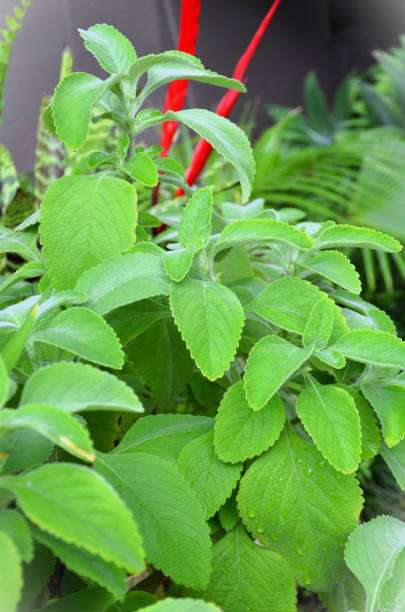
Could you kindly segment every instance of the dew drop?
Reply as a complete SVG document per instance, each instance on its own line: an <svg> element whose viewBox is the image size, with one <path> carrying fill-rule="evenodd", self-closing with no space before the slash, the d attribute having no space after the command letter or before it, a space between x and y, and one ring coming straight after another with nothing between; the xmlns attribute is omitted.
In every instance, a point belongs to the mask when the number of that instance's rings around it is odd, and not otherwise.
<svg viewBox="0 0 405 612"><path fill-rule="evenodd" d="M257 529L258 533L263 533L264 531L263 527L258 527Z"/></svg>
<svg viewBox="0 0 405 612"><path fill-rule="evenodd" d="M249 518L255 518L256 514L255 515L255 511L251 510L248 513Z"/></svg>
<svg viewBox="0 0 405 612"><path fill-rule="evenodd" d="M304 580L304 584L309 585L311 584L311 578L309 577L305 577Z"/></svg>
<svg viewBox="0 0 405 612"><path fill-rule="evenodd" d="M313 472L313 468L309 468L307 471L308 474L311 474Z"/></svg>

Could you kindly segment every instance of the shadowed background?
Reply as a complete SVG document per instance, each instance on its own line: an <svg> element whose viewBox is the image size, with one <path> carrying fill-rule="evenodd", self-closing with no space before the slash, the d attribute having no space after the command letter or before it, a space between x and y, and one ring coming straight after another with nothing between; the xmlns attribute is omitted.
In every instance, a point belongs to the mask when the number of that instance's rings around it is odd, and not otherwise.
<svg viewBox="0 0 405 612"><path fill-rule="evenodd" d="M90 71L101 75L94 59L84 49L77 31L78 27L86 28L97 22L112 23L129 37L140 55L176 47L179 0L34 0L13 47L6 87L4 120L0 132L0 141L10 148L19 170L28 171L33 167L36 124L41 95L51 93L58 79L60 54L66 44L73 49L76 70ZM370 64L372 50L396 45L399 34L405 32L405 0L366 0L284 0L248 71L248 93L239 100L234 117L238 116L246 100L256 100L296 106L301 102L304 75L312 69L317 72L324 87L331 95L344 76L352 70L362 70ZM236 62L270 4L267 0L203 0L202 8L198 54L208 68L230 76ZM223 92L216 88L192 84L189 95L189 105L212 108ZM6 14L10 13L17 0L0 0L0 27ZM154 101L160 106L164 94L163 89ZM263 124L267 118L262 110L257 120Z"/></svg>

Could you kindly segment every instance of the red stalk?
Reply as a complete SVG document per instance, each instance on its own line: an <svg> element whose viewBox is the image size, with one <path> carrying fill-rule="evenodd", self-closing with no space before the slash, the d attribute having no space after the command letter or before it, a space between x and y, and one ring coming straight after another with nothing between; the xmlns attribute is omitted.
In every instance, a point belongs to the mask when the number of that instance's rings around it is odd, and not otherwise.
<svg viewBox="0 0 405 612"><path fill-rule="evenodd" d="M250 62L253 57L262 38L272 20L275 13L281 0L274 0L270 8L258 28L245 51L242 55L237 63L233 73L233 77L243 81ZM212 150L212 146L206 141L202 139L198 143L195 148L192 158L186 173L187 184L191 185L196 181L206 164ZM228 117L238 98L240 93L232 90L228 90L219 103L216 109L217 114L224 117ZM176 195L184 195L183 190L179 189Z"/></svg>

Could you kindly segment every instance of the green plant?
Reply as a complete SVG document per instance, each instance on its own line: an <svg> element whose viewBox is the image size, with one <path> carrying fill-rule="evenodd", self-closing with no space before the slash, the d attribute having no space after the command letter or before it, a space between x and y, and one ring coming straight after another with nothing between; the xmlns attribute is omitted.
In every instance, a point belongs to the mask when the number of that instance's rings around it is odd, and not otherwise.
<svg viewBox="0 0 405 612"><path fill-rule="evenodd" d="M0 402L0 491L0 610L9 612L46 605L45 610L161 610L288 611L296 608L296 586L320 594L332 610L343 610L340 587L350 583L358 595L359 610L364 609L365 591L344 565L344 545L358 523L363 501L357 475L380 452L402 486L404 422L403 411L405 348L387 314L360 298L361 282L353 265L341 249L370 248L384 253L401 251L398 240L371 229L325 222L297 223L300 211L266 209L260 199L244 205L215 201L209 186L190 193L176 160L159 158L157 148L140 147L135 140L143 130L169 119L183 122L212 144L234 166L241 184L243 201L249 198L255 165L246 135L229 121L201 109L165 113L140 107L156 87L181 77L239 89L239 83L205 70L197 59L175 51L138 58L129 40L105 23L81 32L87 48L111 75L104 81L85 73L70 73L59 85L43 116L47 126L72 150L85 146L94 106L103 107L102 118L114 121L118 134L114 152L94 151L80 158L70 174L49 184L39 211L16 229L1 228L0 243L8 271L0 286ZM188 189L189 200L175 218L163 218L137 207L137 192L144 203L159 180L171 187ZM163 221L170 225L163 249L151 230ZM346 553L350 570L368 587ZM143 89L138 86L144 72L148 73ZM15 267L15 255L26 263ZM40 216L39 243L35 227Z"/></svg>

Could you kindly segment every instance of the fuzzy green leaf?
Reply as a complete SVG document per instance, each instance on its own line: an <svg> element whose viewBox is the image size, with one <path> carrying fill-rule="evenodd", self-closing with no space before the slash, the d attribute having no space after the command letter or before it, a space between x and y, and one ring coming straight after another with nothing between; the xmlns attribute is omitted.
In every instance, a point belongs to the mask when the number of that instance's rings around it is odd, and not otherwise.
<svg viewBox="0 0 405 612"><path fill-rule="evenodd" d="M405 395L405 387L398 384L386 384L380 383L365 383L360 387L363 393L374 409L382 426L384 441L390 449L400 442L405 437L405 413L404 409Z"/></svg>
<svg viewBox="0 0 405 612"><path fill-rule="evenodd" d="M113 564L105 561L99 557L91 554L79 548L73 544L68 544L44 531L34 528L34 538L40 542L48 548L52 550L56 557L60 559L70 570L95 582L106 589L116 597L121 599L125 593L125 572Z"/></svg>
<svg viewBox="0 0 405 612"><path fill-rule="evenodd" d="M24 518L18 511L9 509L2 509L0 512L0 533L8 535L17 548L21 558L24 562L28 563L32 560L34 551L31 533L27 523Z"/></svg>
<svg viewBox="0 0 405 612"><path fill-rule="evenodd" d="M186 444L180 452L177 462L177 466L193 490L204 511L207 520L213 516L231 495L239 479L242 467L240 464L230 465L223 462L215 454L213 442L213 432L209 432Z"/></svg>
<svg viewBox="0 0 405 612"><path fill-rule="evenodd" d="M47 190L42 205L40 236L47 262L50 278L57 289L73 288L80 275L86 270L99 263L129 249L135 238L136 214L136 192L133 186L124 180L103 175L82 176L77 175L64 177L53 182Z"/></svg>
<svg viewBox="0 0 405 612"><path fill-rule="evenodd" d="M377 422L376 416L372 408L369 403L360 392L352 387L342 385L338 385L351 395L355 403L360 418L362 445L362 450L361 459L364 461L368 461L372 459L380 452L381 442L381 434Z"/></svg>
<svg viewBox="0 0 405 612"><path fill-rule="evenodd" d="M213 202L212 189L208 187L196 191L185 206L182 212L179 231L179 240L182 246L194 249L199 250L205 247L210 237L211 231L211 225L213 210Z"/></svg>
<svg viewBox="0 0 405 612"><path fill-rule="evenodd" d="M92 108L105 92L106 86L102 80L94 76L84 72L76 72L69 75L59 83L55 91L52 106L53 118L57 135L62 142L68 147L73 150L77 150L82 146L86 139L88 134L90 124Z"/></svg>
<svg viewBox="0 0 405 612"><path fill-rule="evenodd" d="M309 236L295 227L279 221L271 219L241 219L233 222L226 226L222 231L214 247L214 252L217 253L225 249L236 246L247 246L251 245L255 247L261 243L271 243L278 242L302 249L307 249L311 247L312 243Z"/></svg>
<svg viewBox="0 0 405 612"><path fill-rule="evenodd" d="M405 491L405 440L403 440L395 446L393 448L389 449L383 445L380 452L385 461L389 467L402 491Z"/></svg>
<svg viewBox="0 0 405 612"><path fill-rule="evenodd" d="M235 355L238 346L244 323L244 316L243 309L237 297L230 289L218 283L193 279L187 279L181 283L173 285L170 296L170 304L173 317L192 356L202 373L211 380L219 379L229 367Z"/></svg>
<svg viewBox="0 0 405 612"><path fill-rule="evenodd" d="M208 141L236 170L242 189L242 197L243 203L247 201L251 192L255 171L255 163L249 141L245 133L237 126L225 118L220 116L215 113L202 109L190 109L182 111L166 113L166 117L175 121L179 121L194 131L202 138Z"/></svg>
<svg viewBox="0 0 405 612"><path fill-rule="evenodd" d="M77 290L86 292L88 296L88 303L91 308L103 315L121 306L158 295L167 295L170 290L170 283L165 274L162 263L162 255L158 253L146 253L136 252L114 257L85 272L79 279L76 286Z"/></svg>
<svg viewBox="0 0 405 612"><path fill-rule="evenodd" d="M332 333L334 321L334 313L335 305L332 300L328 299L326 296L322 296L321 299L316 302L312 308L304 330L303 339L303 343L304 347L312 346L316 349L322 349L326 347L328 343Z"/></svg>
<svg viewBox="0 0 405 612"><path fill-rule="evenodd" d="M358 362L380 367L405 369L405 342L390 333L381 331L365 329L355 329L350 331L341 337L334 346L340 352L347 358Z"/></svg>
<svg viewBox="0 0 405 612"><path fill-rule="evenodd" d="M399 252L402 248L401 243L391 236L382 232L373 229L348 225L330 225L321 231L315 240L315 248L322 248L345 247L354 247L374 249L380 250L384 252Z"/></svg>
<svg viewBox="0 0 405 612"><path fill-rule="evenodd" d="M111 25L103 24L97 24L85 30L79 29L80 34L88 51L93 54L102 68L111 74L125 72L129 70L136 60L136 53L130 41L120 32Z"/></svg>
<svg viewBox="0 0 405 612"><path fill-rule="evenodd" d="M280 435L284 425L285 417L283 405L280 399L276 394L261 411L252 411L246 399L242 380L230 387L223 397L215 420L214 437L215 450L219 458L227 462L235 463L249 459L256 455L259 455L273 445Z"/></svg>
<svg viewBox="0 0 405 612"><path fill-rule="evenodd" d="M22 574L22 562L16 546L9 536L0 531L0 610L6 612L15 612L20 598L23 585Z"/></svg>
<svg viewBox="0 0 405 612"><path fill-rule="evenodd" d="M246 526L260 542L271 544L271 548L286 559L300 584L317 591L327 591L338 581L344 569L343 550L346 539L357 524L362 504L362 498L359 486L354 477L341 474L328 465L314 446L288 429L268 452L253 463L242 479L238 497L240 513Z"/></svg>
<svg viewBox="0 0 405 612"><path fill-rule="evenodd" d="M308 381L306 389L299 395L296 404L296 411L306 430L310 434L319 450L328 462L337 470L347 474L356 471L361 458L361 436L360 419L353 399L345 390L333 385L320 385L312 376Z"/></svg>
<svg viewBox="0 0 405 612"><path fill-rule="evenodd" d="M35 333L31 338L35 341L49 344L71 352L85 359L111 368L120 369L124 362L124 355L117 337L112 329L99 314L87 308L75 307L61 312L42 330Z"/></svg>
<svg viewBox="0 0 405 612"><path fill-rule="evenodd" d="M213 572L205 596L219 605L224 612L273 612L293 612L296 608L296 596L294 579L286 561L278 554L253 542L242 526L238 526L215 544L214 551Z"/></svg>
<svg viewBox="0 0 405 612"><path fill-rule="evenodd" d="M245 368L244 387L249 405L255 410L261 410L282 386L301 366L312 355L312 348L300 348L277 336L264 336L251 350Z"/></svg>
<svg viewBox="0 0 405 612"><path fill-rule="evenodd" d="M211 553L211 544L208 527L204 519L203 511L190 486L174 465L156 456L140 453L116 455L99 455L95 465L97 470L103 474L119 493L133 513L138 523L145 545L147 560L179 583L196 588L204 588L209 580Z"/></svg>
<svg viewBox="0 0 405 612"><path fill-rule="evenodd" d="M156 603L141 609L144 612L221 612L219 608L213 604L199 599L194 599L186 598L176 599L169 597Z"/></svg>
<svg viewBox="0 0 405 612"><path fill-rule="evenodd" d="M16 410L12 409L3 409L0 413L0 431L12 431L18 429L30 429L42 435L71 454L87 462L93 462L95 458L93 445L87 431L79 421L61 409L47 405L26 405Z"/></svg>
<svg viewBox="0 0 405 612"><path fill-rule="evenodd" d="M99 410L130 412L138 413L143 412L143 408L138 398L130 387L110 373L98 369L89 365L78 363L65 363L59 362L40 368L33 373L25 384L19 405L32 404L43 404L47 402L51 405L72 413L93 410Z"/></svg>
<svg viewBox="0 0 405 612"><path fill-rule="evenodd" d="M338 251L322 251L307 257L302 264L306 269L316 273L330 280L334 283L353 293L359 294L361 291L361 284L359 275L350 260L342 253Z"/></svg>
<svg viewBox="0 0 405 612"><path fill-rule="evenodd" d="M153 187L157 185L159 178L157 169L152 159L144 152L139 152L125 162L122 169L133 179L148 187Z"/></svg>
<svg viewBox="0 0 405 612"><path fill-rule="evenodd" d="M395 562L401 552L405 547L405 524L394 517L386 516L380 516L358 527L350 536L346 545L345 560L349 568L364 586L367 594L366 612L376 612L381 609L380 598L385 582L390 578L393 571ZM396 586L400 589L400 581Z"/></svg>
<svg viewBox="0 0 405 612"><path fill-rule="evenodd" d="M155 454L167 460L171 460L175 462L180 451L184 445L213 428L213 419L201 416L174 414L160 414L142 417L128 430L114 452L119 453L129 453L138 452Z"/></svg>
<svg viewBox="0 0 405 612"><path fill-rule="evenodd" d="M163 259L163 267L168 277L175 282L181 282L185 277L189 271L192 264L195 251L193 247L187 247L165 252Z"/></svg>
<svg viewBox="0 0 405 612"><path fill-rule="evenodd" d="M23 232L16 231L5 227L0 226L0 253L15 253L27 261L34 261L38 262L40 255L36 245L38 236L36 232L27 231Z"/></svg>
<svg viewBox="0 0 405 612"><path fill-rule="evenodd" d="M0 354L0 407L2 407L7 400L9 391L9 382L7 369L3 359Z"/></svg>
<svg viewBox="0 0 405 612"><path fill-rule="evenodd" d="M119 496L106 482L103 478L88 468L68 463L51 463L23 475L1 477L1 485L16 494L19 505L29 519L42 529L69 544L78 544L86 551L131 572L138 573L144 569L142 545L136 525L129 511Z"/></svg>

